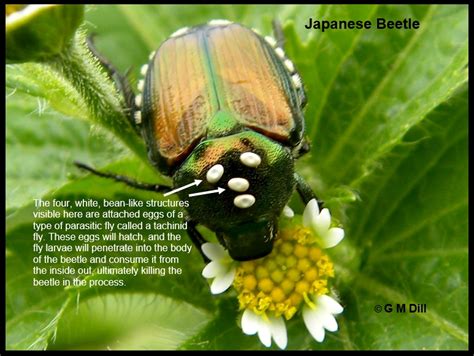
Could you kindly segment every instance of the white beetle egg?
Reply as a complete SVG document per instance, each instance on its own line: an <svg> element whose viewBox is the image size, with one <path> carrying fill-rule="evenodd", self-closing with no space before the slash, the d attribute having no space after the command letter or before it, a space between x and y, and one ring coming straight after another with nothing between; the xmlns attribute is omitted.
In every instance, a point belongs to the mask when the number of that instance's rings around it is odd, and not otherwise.
<svg viewBox="0 0 474 356"><path fill-rule="evenodd" d="M229 188L235 191L239 192L243 192L249 189L249 183L247 179L241 178L233 178L229 180L228 183Z"/></svg>
<svg viewBox="0 0 474 356"><path fill-rule="evenodd" d="M249 167L256 167L261 163L261 159L260 156L252 152L244 152L246 153L242 153L240 157L240 161L245 165Z"/></svg>
<svg viewBox="0 0 474 356"><path fill-rule="evenodd" d="M256 201L254 196L249 194L245 194L241 195L238 195L238 196L234 198L234 205L239 208L244 209L251 207L255 202Z"/></svg>
<svg viewBox="0 0 474 356"><path fill-rule="evenodd" d="M206 175L206 178L209 183L214 183L218 182L221 178L224 172L224 168L222 165L218 164L216 164L209 169Z"/></svg>

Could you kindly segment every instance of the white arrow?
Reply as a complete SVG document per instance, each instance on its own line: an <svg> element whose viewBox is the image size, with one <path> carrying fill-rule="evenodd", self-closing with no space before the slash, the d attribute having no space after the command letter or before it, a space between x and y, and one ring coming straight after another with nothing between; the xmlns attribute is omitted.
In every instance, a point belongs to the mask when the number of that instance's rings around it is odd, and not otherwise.
<svg viewBox="0 0 474 356"><path fill-rule="evenodd" d="M203 181L201 180L195 179L194 182L178 188L168 192L164 194L164 197L166 197L175 193L183 190L193 186L197 186Z"/></svg>
<svg viewBox="0 0 474 356"><path fill-rule="evenodd" d="M202 192L194 193L189 194L189 197L192 197L204 195L217 193L220 194L225 191L225 189L220 187L218 187L218 189L207 191Z"/></svg>

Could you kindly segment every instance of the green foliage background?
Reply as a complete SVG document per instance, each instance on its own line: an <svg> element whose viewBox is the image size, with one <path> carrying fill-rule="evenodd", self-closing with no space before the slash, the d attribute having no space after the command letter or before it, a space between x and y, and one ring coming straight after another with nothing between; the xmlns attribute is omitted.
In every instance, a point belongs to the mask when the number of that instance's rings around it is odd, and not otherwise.
<svg viewBox="0 0 474 356"><path fill-rule="evenodd" d="M346 310L338 319L340 331L328 334L323 344L313 341L300 319L288 322L289 349L467 349L468 332L467 157L468 22L467 5L378 6L374 5L268 6L100 6L89 6L86 15L86 29L97 34L96 45L122 71L130 68L134 78L150 52L179 27L199 24L214 18L226 18L258 29L264 34L271 34L271 20L278 17L284 24L287 53L301 73L309 97L306 112L307 133L312 142L312 152L298 163L298 169L345 227L347 237L332 253L337 275L334 285ZM237 303L232 293L213 297L200 273L203 265L196 251L183 261L184 275L174 278L130 278L125 289L92 289L32 288L32 198L40 197L61 199L90 198L158 198L96 177L84 176L71 165L75 159L148 181L164 181L146 162L146 157L133 154L125 143L101 128L85 109L83 100L75 90L37 64L7 66L7 225L6 236L7 287L6 304L7 349L263 349L257 338L243 335L236 322L238 318ZM421 22L420 30L308 31L303 26L311 15L316 19L400 19L411 17ZM427 314L374 313L374 305L388 303L427 303ZM295 198L292 206L302 209Z"/></svg>

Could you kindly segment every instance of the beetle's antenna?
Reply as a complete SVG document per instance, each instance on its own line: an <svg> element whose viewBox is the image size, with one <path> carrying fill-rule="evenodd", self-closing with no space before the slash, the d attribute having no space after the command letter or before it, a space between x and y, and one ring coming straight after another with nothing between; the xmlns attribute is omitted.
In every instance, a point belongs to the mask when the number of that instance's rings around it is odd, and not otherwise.
<svg viewBox="0 0 474 356"><path fill-rule="evenodd" d="M125 176L104 172L99 171L81 162L75 161L74 164L79 168L87 171L93 174L101 177L115 180L115 181L123 183L131 187L142 190L152 191L160 193L164 193L171 190L171 187L163 185L152 184L139 182L131 178Z"/></svg>

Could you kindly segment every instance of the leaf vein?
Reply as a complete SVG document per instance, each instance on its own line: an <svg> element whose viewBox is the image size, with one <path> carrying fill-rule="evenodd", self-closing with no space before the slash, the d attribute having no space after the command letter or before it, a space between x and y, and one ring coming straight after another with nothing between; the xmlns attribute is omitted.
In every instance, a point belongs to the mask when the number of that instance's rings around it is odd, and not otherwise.
<svg viewBox="0 0 474 356"><path fill-rule="evenodd" d="M434 102L435 104L423 110L424 111L413 116L417 117L416 121L412 122L403 129L403 132L399 133L378 147L374 154L370 159L372 161L377 161L385 154L390 151L391 148L396 145L395 138L401 138L412 127L427 117L427 115L438 105L450 96L456 89L464 84L467 80L467 72L462 80L455 83L447 90L443 94L441 98ZM432 79L428 85L419 93L403 104L403 107L393 119L395 121L400 117L410 108L410 104L415 103L416 105L416 100L420 100L428 90L434 87L439 87L439 81L443 81L448 74L452 77L453 73L445 73L451 70L451 63L455 62L458 56L455 56L450 64L445 69ZM339 172L339 177L343 180L347 173L351 171L356 160L354 160L349 164L345 165ZM363 175L351 181L350 186L358 185L366 175ZM457 54L467 52L467 41L465 46L460 49ZM364 163L367 165L367 159Z"/></svg>
<svg viewBox="0 0 474 356"><path fill-rule="evenodd" d="M376 191L372 192L372 198L368 206L365 207L366 214L364 216L362 220L358 225L359 227L357 231L353 236L358 236L367 222L373 211L380 195L384 190L387 185L392 177L392 173L396 172L398 168L402 165L405 160L401 158L398 162L391 167L390 172L386 173L382 181L377 186ZM421 172L421 176L422 176L433 166L437 163L437 161L451 145L454 144L459 137L454 139L452 144L446 145L447 147L439 153L439 157L437 156L433 156L431 161L425 166L426 170ZM451 120L449 126L445 128L445 132L449 132L449 131L454 124L456 120ZM404 197L407 193L405 191ZM465 135L459 135L463 137ZM408 190L411 188L410 186Z"/></svg>
<svg viewBox="0 0 474 356"><path fill-rule="evenodd" d="M410 184L407 184L404 191L397 195L397 199L391 200L391 207L385 210L385 213L382 218L378 219L378 223L372 231L374 232L366 234L366 241L370 243L374 237L385 225L387 221L392 215L395 211L397 207L404 198L413 190L416 185L438 162L443 156L449 148L450 148L465 137L467 133L463 132L452 140L450 144L445 145L442 150L439 151L437 155L433 155L431 161L426 164L423 169L419 171L417 175L412 179L410 180Z"/></svg>
<svg viewBox="0 0 474 356"><path fill-rule="evenodd" d="M327 103L329 96L329 94L343 65L349 57L353 52L361 37L364 32L360 31L354 38L352 43L350 47L343 56L338 65L335 71L322 96L321 102L316 113L315 112L314 121L309 137L314 137L317 131L317 129L321 116L323 110ZM378 8L378 5L374 5L372 12L368 15L368 20L372 19Z"/></svg>
<svg viewBox="0 0 474 356"><path fill-rule="evenodd" d="M393 303L400 303L409 304L415 302L403 294L398 292L379 282L359 272L357 274L357 278L354 278L355 285L365 290L370 294L374 295L379 298L381 296ZM415 316L424 320L430 323L434 326L446 332L455 338L467 344L468 344L468 334L458 326L444 318L434 311L428 309L426 313L416 313ZM352 274L355 272L338 265L338 267L345 272L344 273Z"/></svg>
<svg viewBox="0 0 474 356"><path fill-rule="evenodd" d="M399 54L395 63L386 74L383 79L374 90L364 104L356 116L351 122L347 129L342 133L337 141L328 153L326 163L329 166L335 159L337 155L343 147L346 142L351 136L352 133L378 98L379 95L389 82L399 68L403 63L405 59L423 34L429 26L427 24L431 19L437 6L432 5L423 20L425 24L420 31L416 32L404 48Z"/></svg>
<svg viewBox="0 0 474 356"><path fill-rule="evenodd" d="M443 210L438 211L438 213L427 218L423 220L418 224L410 227L410 228L403 231L384 244L378 245L376 248L375 245L369 257L369 260L372 261L371 256L376 256L380 254L385 250L391 246L411 236L418 231L428 224L431 224L445 216L455 211L468 205L468 201L465 200L453 205Z"/></svg>
<svg viewBox="0 0 474 356"><path fill-rule="evenodd" d="M463 248L443 249L435 249L416 251L406 251L398 253L384 254L379 254L375 257L371 259L372 263L376 262L380 262L390 260L394 260L410 258L427 257L442 257L467 254L468 252L467 248L461 247Z"/></svg>

